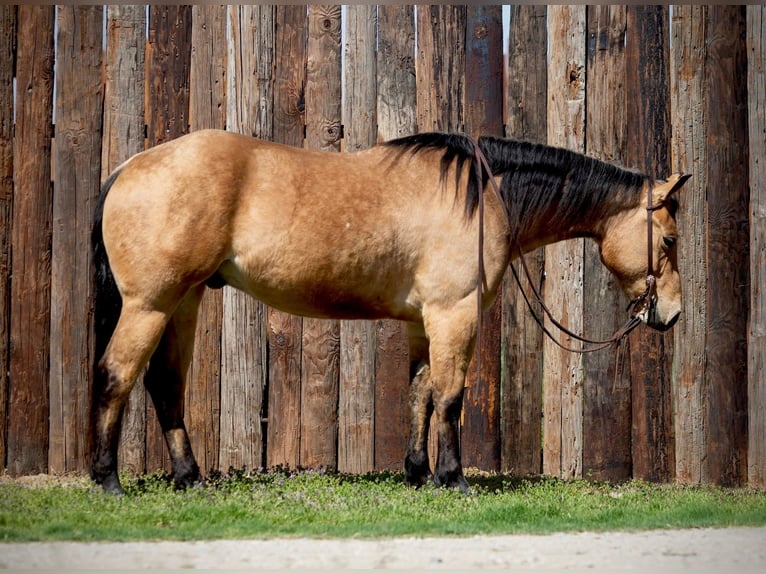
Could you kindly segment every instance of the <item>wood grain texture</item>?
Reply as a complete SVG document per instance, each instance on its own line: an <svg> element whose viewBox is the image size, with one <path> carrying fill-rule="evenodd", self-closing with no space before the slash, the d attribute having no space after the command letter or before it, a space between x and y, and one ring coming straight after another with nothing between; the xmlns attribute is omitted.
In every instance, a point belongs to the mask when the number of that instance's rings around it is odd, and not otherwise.
<svg viewBox="0 0 766 574"><path fill-rule="evenodd" d="M11 232L13 201L13 142L14 120L14 71L11 66L1 66L0 71L0 465L5 466L7 405L8 397L8 361L10 349L9 332L11 258ZM0 61L9 62L14 61L16 52L17 10L16 6L0 6Z"/></svg>
<svg viewBox="0 0 766 574"><path fill-rule="evenodd" d="M676 369L675 388L675 435L676 479L683 483L696 484L702 482L704 461L706 457L705 379L707 318L707 242L706 237L707 197L705 141L707 137L707 121L704 107L705 95L705 33L707 8L703 6L673 6L671 80L673 132L673 170L691 174L692 178L686 184L678 197L680 206L677 217L680 239L678 249L679 272L682 279L682 315L674 328Z"/></svg>
<svg viewBox="0 0 766 574"><path fill-rule="evenodd" d="M626 67L636 72L628 73L626 82L628 143L626 158L628 164L656 178L668 176L670 145L668 6L628 6L628 35L626 45ZM634 331L630 336L633 419L632 443L633 447L633 474L635 478L663 482L670 480L675 474L674 430L672 419L671 369L673 354L673 335L642 328Z"/></svg>
<svg viewBox="0 0 766 574"><path fill-rule="evenodd" d="M381 141L415 133L417 129L416 121L415 42L414 6L390 5L379 5L378 11L377 90L377 108L378 140ZM408 402L409 355L405 323L396 321L382 320L376 322L375 389L375 470L400 470L404 459L409 428Z"/></svg>
<svg viewBox="0 0 766 574"><path fill-rule="evenodd" d="M185 422L194 454L203 473L219 467L221 376L221 348L223 301L222 290L207 290L200 304L192 360L187 377L185 404ZM192 131L208 128L224 129L226 125L226 113L227 45L226 41L227 9L223 6L195 5L192 9L192 43L190 77L190 122Z"/></svg>
<svg viewBox="0 0 766 574"><path fill-rule="evenodd" d="M461 439L462 461L464 467L473 467L499 472L501 460L500 434L501 394L501 335L502 297L497 297L490 309L483 315L480 350L481 364L481 378L477 377L475 356L467 372L463 408ZM502 10L500 6L471 6L467 8L465 71L465 131L473 136L486 135L503 136L503 105Z"/></svg>
<svg viewBox="0 0 766 574"><path fill-rule="evenodd" d="M342 472L363 473L372 471L374 467L375 355L376 333L374 321L340 321L339 396L338 470ZM344 151L351 152L368 148L375 144L377 138L376 127L376 60L375 56L377 20L375 7L370 5L349 5L346 10L346 29L343 121L345 126Z"/></svg>
<svg viewBox="0 0 766 574"><path fill-rule="evenodd" d="M267 347L266 310L262 303L243 293L225 286L223 297L220 464L221 468L260 467L263 463L263 442L262 421L268 369ZM244 5L229 8L229 37L227 89L227 121L229 131L271 140L273 133L273 85L270 74L274 56L274 10L270 6Z"/></svg>
<svg viewBox="0 0 766 574"><path fill-rule="evenodd" d="M748 91L750 183L750 325L748 351L748 486L758 488L766 488L766 168L766 6L748 6L747 12Z"/></svg>
<svg viewBox="0 0 766 574"><path fill-rule="evenodd" d="M417 122L419 131L462 131L464 122L463 104L464 96L466 7L451 5L419 5L417 13L418 48L416 70L416 77L418 97L417 102Z"/></svg>
<svg viewBox="0 0 766 574"><path fill-rule="evenodd" d="M339 383L339 349L340 321L309 319L303 320L301 372L301 465L310 468L337 468L337 450ZM341 9L339 5L310 5L308 15L308 36L306 90L306 144L308 149L326 151L340 151L341 122Z"/></svg>
<svg viewBox="0 0 766 574"><path fill-rule="evenodd" d="M746 8L742 6L719 6L709 6L707 32L707 96L706 100L709 135L706 141L708 196L708 291L709 309L706 348L706 385L708 394L705 415L708 420L707 460L707 482L732 486L744 484L747 476L747 395L748 333L750 261L747 84L746 22Z"/></svg>
<svg viewBox="0 0 766 574"><path fill-rule="evenodd" d="M530 314L518 286L509 271L504 279L502 329L503 370L502 375L502 470L519 475L539 474L542 470L542 411L543 333ZM547 139L547 8L543 6L519 5L512 7L509 34L506 110L506 136L529 141L545 143ZM542 277L545 250L541 247L525 257L533 277ZM540 304L535 304L537 315L541 316ZM522 282L528 293L529 283L524 278Z"/></svg>
<svg viewBox="0 0 766 574"><path fill-rule="evenodd" d="M189 115L192 13L190 5L155 5L150 7L146 59L147 102L146 106L147 147L154 147L189 132ZM151 398L147 394L146 465L147 473L161 469L170 470L170 458Z"/></svg>
<svg viewBox="0 0 766 574"><path fill-rule="evenodd" d="M102 74L102 46L103 8L94 6L88 7L61 6L57 9L56 126L54 157L54 176L51 283L50 362L50 438L48 464L50 472L60 473L86 470L89 456L90 375L93 362L93 319L94 291L90 242L91 228L100 189L102 139L101 134L103 93Z"/></svg>
<svg viewBox="0 0 766 574"><path fill-rule="evenodd" d="M550 41L548 69L548 144L583 152L585 144L585 33L586 11L584 6L550 6L548 14ZM561 350L546 338L544 342L544 430L543 471L548 474L570 478L582 476L582 405L583 365L581 356ZM546 277L543 294L553 313L569 329L577 333L583 331L583 239L576 239L545 247L545 269ZM568 337L562 336L562 342L572 344Z"/></svg>
<svg viewBox="0 0 766 574"><path fill-rule="evenodd" d="M583 356L585 382L583 393L583 473L595 480L626 480L631 476L631 391L624 346ZM587 109L586 150L588 155L621 165L625 164L626 129L625 58L626 13L624 6L590 6L588 12ZM607 339L624 324L627 302L616 280L601 263L596 242L586 240L584 261L583 322L585 336L599 340Z"/></svg>
<svg viewBox="0 0 766 574"><path fill-rule="evenodd" d="M301 400L301 375L302 319L270 308L267 313L269 341L269 372L267 442L267 466L285 465L294 469L300 462ZM303 147L305 118L306 48L307 24L307 11L305 6L278 6L276 15L274 81L274 141L299 147Z"/></svg>
<svg viewBox="0 0 766 574"><path fill-rule="evenodd" d="M13 255L11 268L10 343L6 466L10 474L27 474L47 471L49 439L49 384L51 235L52 199L51 171L52 101L54 73L54 6L34 7L18 6L18 26L16 72L16 121L14 141L14 189L12 235Z"/></svg>
<svg viewBox="0 0 766 574"><path fill-rule="evenodd" d="M146 12L144 6L113 6L108 7L107 14L105 68L103 136L102 140L101 179L105 180L111 172L130 157L144 149L145 103ZM131 392L123 418L118 456L119 467L134 473L141 473L146 471L146 394L140 380Z"/></svg>

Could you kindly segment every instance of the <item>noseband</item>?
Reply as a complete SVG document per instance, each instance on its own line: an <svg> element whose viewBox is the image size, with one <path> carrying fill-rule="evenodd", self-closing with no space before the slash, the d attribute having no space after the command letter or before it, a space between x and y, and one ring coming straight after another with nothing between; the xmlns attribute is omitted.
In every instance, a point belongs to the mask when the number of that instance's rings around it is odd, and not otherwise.
<svg viewBox="0 0 766 574"><path fill-rule="evenodd" d="M511 249L518 251L520 262L535 299L552 324L569 337L591 346L577 349L562 344L548 329L533 307L514 265L509 263L514 278L534 320L548 337L558 346L567 351L579 353L588 353L598 351L612 346L616 346L634 329L642 323L641 315L650 313L653 302L656 296L656 279L653 273L653 212L662 206L652 204L652 188L647 192L647 243L648 261L646 279L646 290L627 305L628 319L611 337L605 340L593 340L577 334L571 331L554 318L533 281L525 260L521 244L515 239ZM480 349L482 316L483 258L483 191L480 189L478 210L479 214L479 256L477 292L478 298L477 348ZM472 138L476 156L475 169L480 188L481 186L483 169L503 209L506 220L510 226L509 213L485 156L481 150L477 138ZM477 352L477 372L480 373L480 352Z"/></svg>

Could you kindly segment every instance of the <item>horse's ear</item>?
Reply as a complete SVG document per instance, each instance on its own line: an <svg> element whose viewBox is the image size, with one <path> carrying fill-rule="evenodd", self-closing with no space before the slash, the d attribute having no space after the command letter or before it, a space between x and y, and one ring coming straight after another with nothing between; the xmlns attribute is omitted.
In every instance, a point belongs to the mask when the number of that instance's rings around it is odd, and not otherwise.
<svg viewBox="0 0 766 574"><path fill-rule="evenodd" d="M653 190L653 202L655 205L659 205L665 202L667 198L681 189L688 179L692 178L691 174L675 173L669 177L667 181L655 183Z"/></svg>

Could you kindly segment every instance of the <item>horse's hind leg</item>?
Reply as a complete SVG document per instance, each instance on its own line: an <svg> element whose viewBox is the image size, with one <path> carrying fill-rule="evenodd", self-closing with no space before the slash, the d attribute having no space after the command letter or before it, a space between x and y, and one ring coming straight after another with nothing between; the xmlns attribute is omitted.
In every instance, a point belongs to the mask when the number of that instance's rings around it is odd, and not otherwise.
<svg viewBox="0 0 766 574"><path fill-rule="evenodd" d="M438 435L438 458L433 482L438 486L457 487L466 492L469 486L463 474L460 455L459 430L459 423L462 406L466 372L469 364L475 343L476 333L476 313L475 306L469 298L456 308L432 317L426 325L430 341L431 379L436 427Z"/></svg>
<svg viewBox="0 0 766 574"><path fill-rule="evenodd" d="M116 327L105 352L96 370L94 383L93 422L93 459L91 465L91 477L107 491L119 494L123 491L117 474L117 453L122 417L127 399L140 373L146 365L161 337L168 320L168 314L160 310L147 308L139 302L125 301Z"/></svg>
<svg viewBox="0 0 766 574"><path fill-rule="evenodd" d="M191 360L198 307L205 285L200 285L185 296L172 316L149 363L149 368L144 378L144 385L152 398L171 458L175 485L180 488L191 486L200 479L200 472L192 450L183 419L184 411L185 378Z"/></svg>
<svg viewBox="0 0 766 574"><path fill-rule="evenodd" d="M428 341L425 335L422 325L408 324L410 368L410 393L409 393L411 425L407 452L404 465L406 483L415 486L421 486L426 483L431 475L427 450L429 423L433 409L428 347Z"/></svg>

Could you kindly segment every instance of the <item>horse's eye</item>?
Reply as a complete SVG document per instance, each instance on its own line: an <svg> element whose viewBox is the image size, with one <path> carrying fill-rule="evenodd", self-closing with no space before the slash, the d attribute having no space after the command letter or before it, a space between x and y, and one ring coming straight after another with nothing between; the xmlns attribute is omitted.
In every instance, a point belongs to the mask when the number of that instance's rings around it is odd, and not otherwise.
<svg viewBox="0 0 766 574"><path fill-rule="evenodd" d="M666 248L670 249L675 245L677 238L672 236L664 236L663 238L663 242Z"/></svg>

